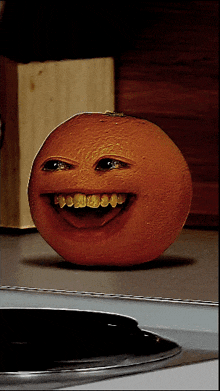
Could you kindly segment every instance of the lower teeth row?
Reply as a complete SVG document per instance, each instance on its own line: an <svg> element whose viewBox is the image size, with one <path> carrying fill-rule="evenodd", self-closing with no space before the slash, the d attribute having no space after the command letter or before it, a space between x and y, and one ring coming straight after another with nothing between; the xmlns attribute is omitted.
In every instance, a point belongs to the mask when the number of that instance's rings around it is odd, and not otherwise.
<svg viewBox="0 0 220 391"><path fill-rule="evenodd" d="M72 196L55 195L54 198L54 202L55 204L59 204L60 208L63 208L66 204L68 207L81 208L87 207L94 208L98 208L99 206L106 207L110 204L114 209L118 204L122 204L125 202L126 198L126 194L115 194L115 193L110 195L106 194L100 195L87 195L79 193L78 193Z"/></svg>

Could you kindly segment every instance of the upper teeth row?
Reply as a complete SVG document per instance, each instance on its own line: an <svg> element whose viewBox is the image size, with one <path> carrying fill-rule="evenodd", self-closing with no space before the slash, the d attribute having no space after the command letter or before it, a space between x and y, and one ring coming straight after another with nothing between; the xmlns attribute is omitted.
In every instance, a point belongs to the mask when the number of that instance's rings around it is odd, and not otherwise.
<svg viewBox="0 0 220 391"><path fill-rule="evenodd" d="M59 204L60 208L62 208L66 205L69 207L80 208L87 207L85 206L92 208L98 208L99 206L106 207L110 204L113 208L117 206L117 204L122 204L125 202L126 198L126 194L102 194L88 195L80 193L77 193L73 195L64 195L60 194L54 196L54 202L55 204Z"/></svg>

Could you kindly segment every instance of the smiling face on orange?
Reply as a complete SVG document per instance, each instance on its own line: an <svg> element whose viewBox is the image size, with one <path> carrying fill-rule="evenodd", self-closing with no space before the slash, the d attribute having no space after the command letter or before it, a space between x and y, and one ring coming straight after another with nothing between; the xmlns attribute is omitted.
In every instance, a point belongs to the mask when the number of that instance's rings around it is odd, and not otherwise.
<svg viewBox="0 0 220 391"><path fill-rule="evenodd" d="M189 211L192 194L191 177L186 163L180 151L165 133L155 125L147 121L130 117L116 116L98 113L84 113L75 116L63 123L49 135L36 157L33 165L28 189L30 208L33 220L41 235L65 260L84 265L129 265L141 263L154 259L172 244L181 230Z"/></svg>

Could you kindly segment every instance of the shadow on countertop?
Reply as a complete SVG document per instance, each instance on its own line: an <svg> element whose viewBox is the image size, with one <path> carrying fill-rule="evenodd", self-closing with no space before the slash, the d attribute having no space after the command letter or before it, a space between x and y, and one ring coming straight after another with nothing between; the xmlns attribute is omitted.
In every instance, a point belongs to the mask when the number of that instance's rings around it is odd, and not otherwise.
<svg viewBox="0 0 220 391"><path fill-rule="evenodd" d="M22 263L28 266L46 267L46 268L50 267L54 268L70 270L98 271L134 271L143 270L171 268L190 266L197 262L194 258L189 258L170 256L161 255L160 257L154 260L140 264L136 265L128 266L112 266L98 265L92 266L80 265L68 262L56 257L50 257L48 260L43 257L28 259L21 260Z"/></svg>

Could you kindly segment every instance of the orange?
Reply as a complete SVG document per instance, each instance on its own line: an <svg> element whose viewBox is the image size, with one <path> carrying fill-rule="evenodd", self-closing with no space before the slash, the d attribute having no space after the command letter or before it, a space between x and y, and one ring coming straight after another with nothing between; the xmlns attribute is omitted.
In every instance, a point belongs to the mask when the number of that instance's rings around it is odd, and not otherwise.
<svg viewBox="0 0 220 391"><path fill-rule="evenodd" d="M156 125L148 121L126 116L97 113L82 113L74 116L57 127L47 138L36 157L32 169L28 188L30 208L33 220L41 235L65 260L84 265L133 265L153 260L161 254L173 243L183 227L189 212L192 195L192 186L190 173L186 161L178 148L166 134Z"/></svg>

